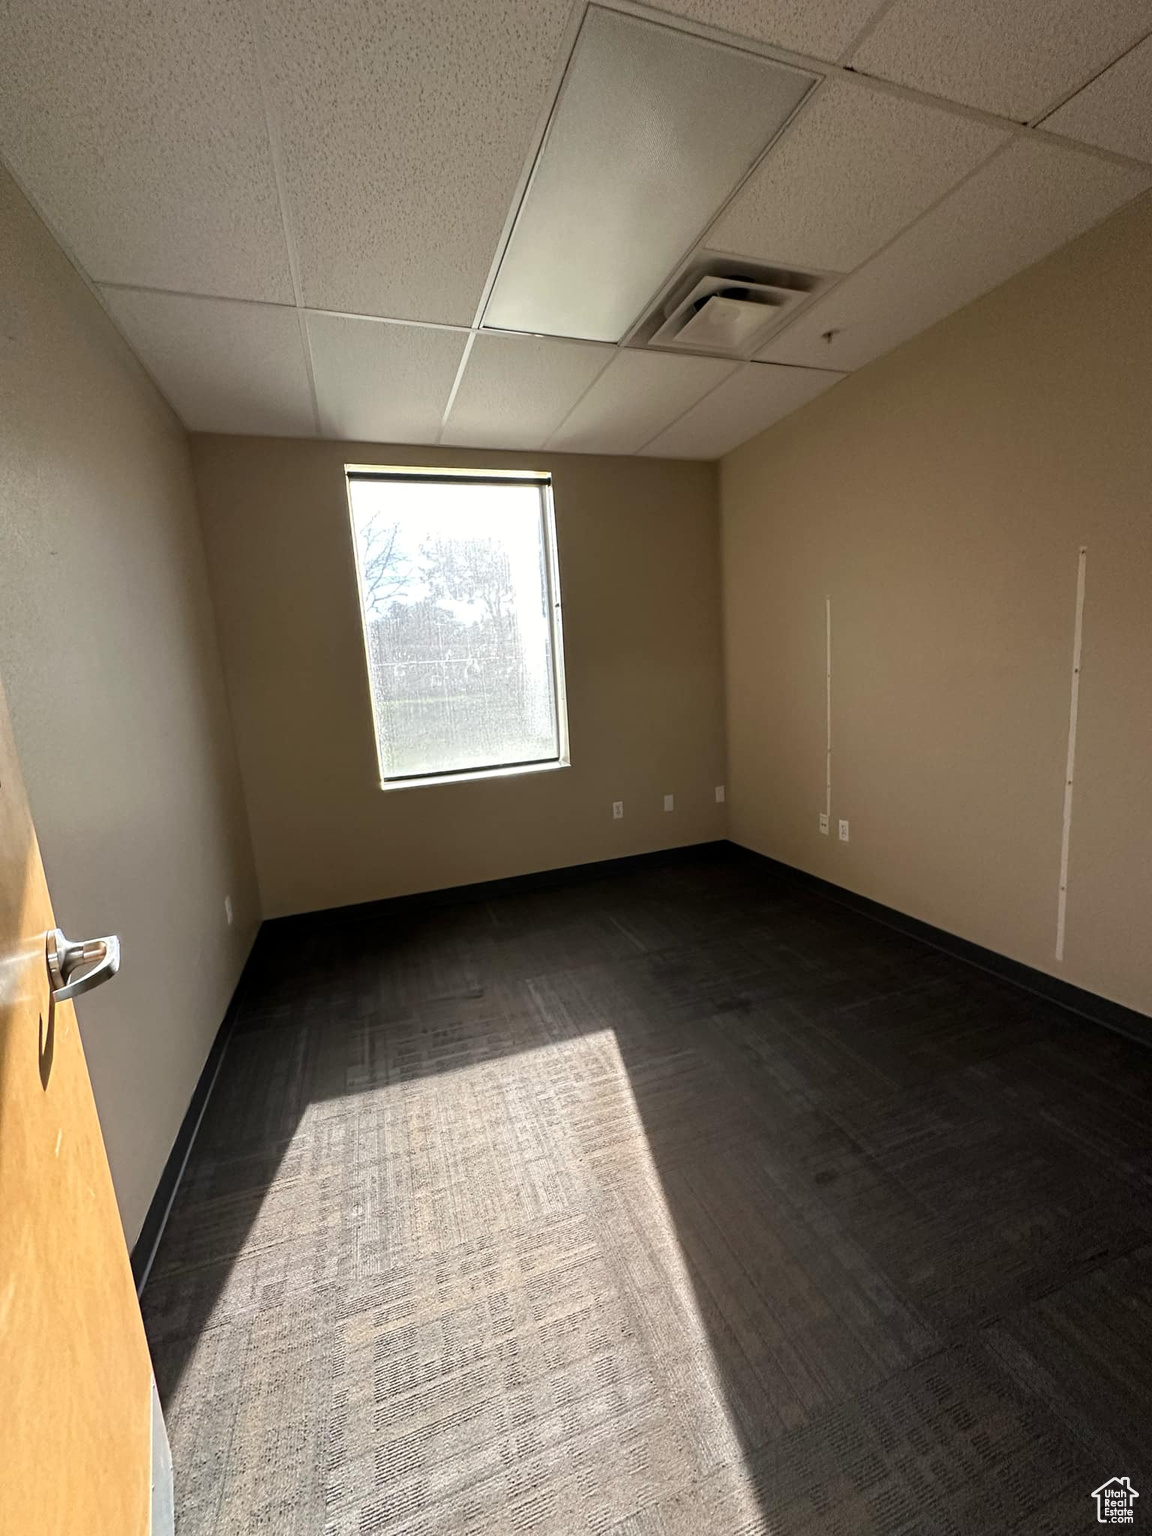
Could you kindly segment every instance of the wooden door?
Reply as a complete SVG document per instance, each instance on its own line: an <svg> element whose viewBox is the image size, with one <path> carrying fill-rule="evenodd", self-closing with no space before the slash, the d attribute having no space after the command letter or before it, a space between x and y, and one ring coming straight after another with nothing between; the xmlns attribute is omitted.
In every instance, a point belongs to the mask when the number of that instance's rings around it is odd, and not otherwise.
<svg viewBox="0 0 1152 1536"><path fill-rule="evenodd" d="M7 1536L148 1536L151 1523L151 1365L72 1002L54 1003L46 961L46 935L56 925L0 688L0 1530Z"/></svg>

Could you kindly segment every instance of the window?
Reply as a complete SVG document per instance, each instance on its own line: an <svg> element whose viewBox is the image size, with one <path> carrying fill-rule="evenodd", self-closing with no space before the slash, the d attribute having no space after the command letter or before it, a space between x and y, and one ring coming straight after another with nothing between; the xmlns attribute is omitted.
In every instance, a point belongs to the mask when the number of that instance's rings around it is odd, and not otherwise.
<svg viewBox="0 0 1152 1536"><path fill-rule="evenodd" d="M354 547L380 776L383 787L440 779L562 766L567 760L560 611L550 479L540 475L348 469Z"/></svg>

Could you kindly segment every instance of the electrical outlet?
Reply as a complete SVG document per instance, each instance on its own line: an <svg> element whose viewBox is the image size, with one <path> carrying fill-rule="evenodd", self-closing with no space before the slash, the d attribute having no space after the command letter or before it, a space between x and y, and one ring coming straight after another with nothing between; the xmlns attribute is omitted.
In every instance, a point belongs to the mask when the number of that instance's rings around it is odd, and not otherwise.
<svg viewBox="0 0 1152 1536"><path fill-rule="evenodd" d="M231 894L227 894L224 899L224 910L227 924L232 925L234 917Z"/></svg>
<svg viewBox="0 0 1152 1536"><path fill-rule="evenodd" d="M819 813L819 832L823 835L828 835L829 831L829 816L825 813Z"/></svg>
<svg viewBox="0 0 1152 1536"><path fill-rule="evenodd" d="M674 809L674 797L671 793L663 796L663 808L665 812L672 812Z"/></svg>
<svg viewBox="0 0 1152 1536"><path fill-rule="evenodd" d="M612 803L612 811L613 819L622 819L624 814L624 808L622 800Z"/></svg>
<svg viewBox="0 0 1152 1536"><path fill-rule="evenodd" d="M715 789L715 799L716 803L724 803L726 797L724 785L717 785Z"/></svg>
<svg viewBox="0 0 1152 1536"><path fill-rule="evenodd" d="M845 819L839 819L839 841L849 842L849 821Z"/></svg>

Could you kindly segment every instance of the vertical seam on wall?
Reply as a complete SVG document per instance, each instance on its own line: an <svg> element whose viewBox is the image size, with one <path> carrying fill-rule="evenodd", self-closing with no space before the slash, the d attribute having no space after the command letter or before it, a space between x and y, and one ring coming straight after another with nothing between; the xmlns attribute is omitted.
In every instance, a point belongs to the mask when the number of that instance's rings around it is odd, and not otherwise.
<svg viewBox="0 0 1152 1536"><path fill-rule="evenodd" d="M826 815L830 821L832 804L832 716L831 697L832 681L831 658L831 605L830 594L825 599L826 635L826 675L825 679L826 729Z"/></svg>
<svg viewBox="0 0 1152 1536"><path fill-rule="evenodd" d="M1056 929L1055 957L1059 962L1063 959L1066 919L1068 872L1074 772L1082 646L1083 614L1085 591L1087 546L1081 546L1078 555L1077 581L1069 719L1063 806L1062 834Z"/></svg>

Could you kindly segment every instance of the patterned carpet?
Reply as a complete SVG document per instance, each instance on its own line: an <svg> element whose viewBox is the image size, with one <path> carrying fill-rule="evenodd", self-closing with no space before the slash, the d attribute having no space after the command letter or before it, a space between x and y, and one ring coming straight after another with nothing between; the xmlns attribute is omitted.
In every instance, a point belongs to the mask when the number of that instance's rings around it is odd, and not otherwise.
<svg viewBox="0 0 1152 1536"><path fill-rule="evenodd" d="M263 933L237 1025L143 1300L177 1471L178 1536L575 1536L914 1536L1094 1530L1093 1488L1123 1474L1152 1502L1152 1053L823 899L782 883L738 854L719 852L570 886L393 914L270 924Z"/></svg>

